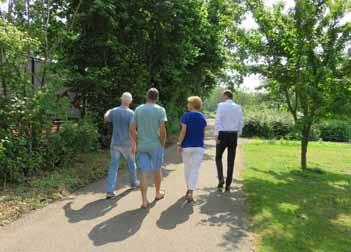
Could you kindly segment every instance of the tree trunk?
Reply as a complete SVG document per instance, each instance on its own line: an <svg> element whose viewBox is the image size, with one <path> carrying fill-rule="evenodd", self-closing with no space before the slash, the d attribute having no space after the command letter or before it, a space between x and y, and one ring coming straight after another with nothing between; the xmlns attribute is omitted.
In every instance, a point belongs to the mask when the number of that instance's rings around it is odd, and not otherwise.
<svg viewBox="0 0 351 252"><path fill-rule="evenodd" d="M1 78L1 82L3 93L3 95L6 99L7 95L7 88L6 79L3 74L3 72L0 74L2 75ZM0 48L0 63L3 64L5 63L5 50L2 48Z"/></svg>
<svg viewBox="0 0 351 252"><path fill-rule="evenodd" d="M86 95L83 95L83 100L82 98L83 103L81 113L81 118L85 118L86 112L86 106L87 100Z"/></svg>
<svg viewBox="0 0 351 252"><path fill-rule="evenodd" d="M13 20L12 18L14 5L13 0L9 0L8 3L8 8L7 17L7 21L12 22Z"/></svg>
<svg viewBox="0 0 351 252"><path fill-rule="evenodd" d="M2 79L2 83L3 95L6 99L7 97L7 88L6 81L3 77Z"/></svg>
<svg viewBox="0 0 351 252"><path fill-rule="evenodd" d="M46 81L47 70L47 66L51 61L51 56L49 53L49 45L48 32L50 20L50 1L47 1L47 5L46 14L44 11L45 1L42 1L43 11L43 15L42 13L43 18L43 22L44 26L43 29L45 32L44 41L45 39L45 51L44 49L45 58L42 64L41 63L42 68L41 85L41 87L43 87Z"/></svg>
<svg viewBox="0 0 351 252"><path fill-rule="evenodd" d="M311 127L311 125L304 125L302 131L301 148L301 166L302 170L306 170L307 168L307 152L309 140L310 131Z"/></svg>

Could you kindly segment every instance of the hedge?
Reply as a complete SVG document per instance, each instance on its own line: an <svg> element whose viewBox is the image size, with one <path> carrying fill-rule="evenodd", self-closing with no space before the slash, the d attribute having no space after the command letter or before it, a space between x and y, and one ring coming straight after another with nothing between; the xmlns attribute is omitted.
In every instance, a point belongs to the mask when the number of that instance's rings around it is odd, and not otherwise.
<svg viewBox="0 0 351 252"><path fill-rule="evenodd" d="M294 123L291 117L288 113L275 113L271 111L263 111L261 112L252 112L245 115L245 119L243 132L242 136L247 137L253 137L274 138L284 138L289 136L294 130Z"/></svg>
<svg viewBox="0 0 351 252"><path fill-rule="evenodd" d="M320 137L323 141L347 142L351 141L351 127L350 122L346 121L338 120L329 120L331 121L326 121L322 123L319 125Z"/></svg>
<svg viewBox="0 0 351 252"><path fill-rule="evenodd" d="M298 129L294 126L294 122L289 113L267 110L269 111L261 111L245 113L245 119L242 137L257 137L270 139L274 138L281 139L279 138L301 140L301 135ZM311 132L310 140L316 140L344 142L348 142L351 141L351 122L339 120L327 120L314 126Z"/></svg>

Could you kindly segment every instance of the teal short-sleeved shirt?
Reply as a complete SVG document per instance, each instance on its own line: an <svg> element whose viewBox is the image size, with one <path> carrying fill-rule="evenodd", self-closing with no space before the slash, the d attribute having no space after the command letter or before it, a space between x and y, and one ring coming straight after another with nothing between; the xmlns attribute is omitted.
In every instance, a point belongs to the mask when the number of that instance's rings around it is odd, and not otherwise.
<svg viewBox="0 0 351 252"><path fill-rule="evenodd" d="M164 108L156 104L144 104L137 107L134 114L133 123L135 123L137 127L138 132L137 139L137 152L146 152L161 148L160 138L159 131L161 122L167 122L167 117L166 112Z"/></svg>

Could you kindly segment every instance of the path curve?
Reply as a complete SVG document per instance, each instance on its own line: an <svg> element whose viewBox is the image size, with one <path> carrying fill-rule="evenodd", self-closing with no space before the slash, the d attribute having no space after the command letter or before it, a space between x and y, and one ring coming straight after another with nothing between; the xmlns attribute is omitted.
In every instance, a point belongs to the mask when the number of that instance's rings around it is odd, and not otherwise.
<svg viewBox="0 0 351 252"><path fill-rule="evenodd" d="M0 228L0 252L107 252L111 251L146 252L177 252L182 251L197 252L211 252L232 251L249 252L254 251L249 235L244 195L239 175L243 167L242 153L239 147L235 170L234 190L230 194L220 193L216 190L216 170L214 162L215 147L213 137L213 121L210 121L210 127L206 141L207 147L205 158L200 171L198 190L195 194L195 204L185 204L182 198L184 194L184 182L183 167L174 146L167 149L163 185L166 192L166 198L155 204L147 211L139 209L140 203L140 191L129 190L127 186L128 179L125 169L120 172L119 180L118 197L114 200L108 201L104 200L104 181L96 182L60 201L27 215L13 223ZM151 200L154 196L154 190L150 188L148 193Z"/></svg>

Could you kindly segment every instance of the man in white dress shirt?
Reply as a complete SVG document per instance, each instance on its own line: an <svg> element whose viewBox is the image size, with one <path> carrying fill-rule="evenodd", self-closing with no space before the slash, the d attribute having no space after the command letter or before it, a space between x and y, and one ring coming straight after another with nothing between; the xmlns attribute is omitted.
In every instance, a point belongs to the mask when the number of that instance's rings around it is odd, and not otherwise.
<svg viewBox="0 0 351 252"><path fill-rule="evenodd" d="M222 100L223 98L223 102L218 105L216 116L215 130L216 144L216 163L219 182L218 187L221 191L226 181L225 192L230 192L230 188L233 178L233 174L236 151L237 145L238 137L241 133L243 128L243 118L241 106L233 102L233 93L228 90L223 93ZM224 182L223 170L222 155L226 148L228 153L227 164L227 176Z"/></svg>

